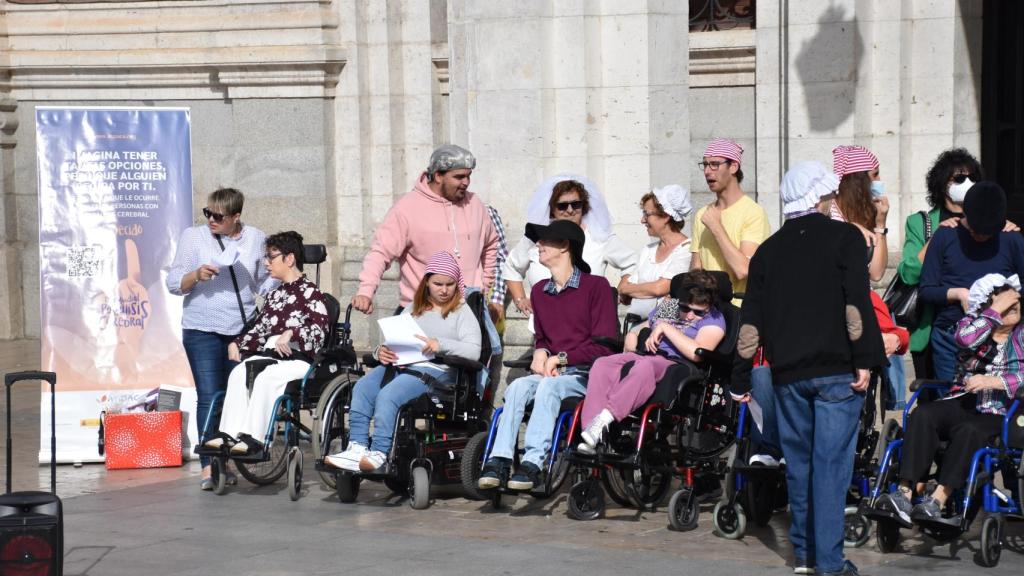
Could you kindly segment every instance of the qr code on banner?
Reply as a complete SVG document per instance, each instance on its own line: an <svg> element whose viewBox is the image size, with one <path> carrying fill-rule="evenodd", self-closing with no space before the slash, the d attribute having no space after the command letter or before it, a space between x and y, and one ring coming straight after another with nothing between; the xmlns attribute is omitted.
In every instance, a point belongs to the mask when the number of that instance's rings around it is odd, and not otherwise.
<svg viewBox="0 0 1024 576"><path fill-rule="evenodd" d="M75 277L93 277L97 275L100 265L100 260L96 258L96 248L93 246L72 246L68 248L67 257L67 270L68 276Z"/></svg>

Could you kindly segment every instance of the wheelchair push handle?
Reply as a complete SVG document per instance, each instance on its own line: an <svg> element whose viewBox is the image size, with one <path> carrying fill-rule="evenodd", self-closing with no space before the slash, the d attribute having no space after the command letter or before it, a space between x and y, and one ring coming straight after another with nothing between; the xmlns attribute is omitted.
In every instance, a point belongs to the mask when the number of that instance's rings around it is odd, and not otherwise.
<svg viewBox="0 0 1024 576"><path fill-rule="evenodd" d="M29 380L39 380L48 382L52 389L55 385L56 381L56 374L52 372L34 371L24 371L5 374L5 386L9 388L18 381Z"/></svg>

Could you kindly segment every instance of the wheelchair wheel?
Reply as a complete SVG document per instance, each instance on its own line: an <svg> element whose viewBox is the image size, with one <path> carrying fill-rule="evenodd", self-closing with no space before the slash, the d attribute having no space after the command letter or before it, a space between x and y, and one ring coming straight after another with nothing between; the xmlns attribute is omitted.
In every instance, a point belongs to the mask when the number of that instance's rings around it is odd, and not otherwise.
<svg viewBox="0 0 1024 576"><path fill-rule="evenodd" d="M267 448L269 459L263 462L245 462L236 460L236 464L240 474L251 483L259 485L266 485L274 483L287 472L287 455L289 447L288 439L284 435L284 423L275 423L275 430L271 444ZM295 427L292 425L292 434L295 434ZM297 445L297 439L292 445Z"/></svg>
<svg viewBox="0 0 1024 576"><path fill-rule="evenodd" d="M303 475L303 453L299 447L293 445L288 454L287 461L287 473L288 491L291 501L296 501L300 498Z"/></svg>
<svg viewBox="0 0 1024 576"><path fill-rule="evenodd" d="M361 478L347 472L339 472L335 474L335 485L337 494L341 503L351 503L356 501L358 495L361 482Z"/></svg>
<svg viewBox="0 0 1024 576"><path fill-rule="evenodd" d="M858 511L858 507L854 506L849 506L845 508L844 519L844 547L849 548L858 548L867 542L870 537L872 521Z"/></svg>
<svg viewBox="0 0 1024 576"><path fill-rule="evenodd" d="M473 435L464 448L460 465L460 473L462 486L467 498L473 500L486 500L489 496L479 489L477 485L481 470L488 433L484 431Z"/></svg>
<svg viewBox="0 0 1024 576"><path fill-rule="evenodd" d="M715 529L719 535L727 539L734 540L740 539L745 534L746 524L746 516L741 506L737 503L731 503L725 500L721 500L716 503L713 512L713 524Z"/></svg>
<svg viewBox="0 0 1024 576"><path fill-rule="evenodd" d="M994 516L987 516L983 522L981 532L981 543L980 552L981 564L986 567L995 567L999 562L1001 551L1002 525L998 517Z"/></svg>
<svg viewBox="0 0 1024 576"><path fill-rule="evenodd" d="M902 437L903 431L899 422L895 419L888 419L882 427L876 447L875 460L881 466L884 455L889 443Z"/></svg>
<svg viewBox="0 0 1024 576"><path fill-rule="evenodd" d="M670 500L668 514L671 528L675 530L684 532L692 530L696 528L698 524L699 512L697 501L692 490L688 488L683 488L673 494Z"/></svg>
<svg viewBox="0 0 1024 576"><path fill-rule="evenodd" d="M210 477L213 483L213 492L217 495L222 495L226 493L227 480L226 467L226 461L221 457L215 457L210 460L211 475Z"/></svg>
<svg viewBox="0 0 1024 576"><path fill-rule="evenodd" d="M568 516L575 520L593 520L602 516L605 510L605 504L603 492L597 481L592 478L588 478L574 485L569 493L568 504Z"/></svg>
<svg viewBox="0 0 1024 576"><path fill-rule="evenodd" d="M893 521L879 520L876 525L876 544L879 551L883 553L891 553L897 550L901 538L900 525Z"/></svg>
<svg viewBox="0 0 1024 576"><path fill-rule="evenodd" d="M426 509L429 505L430 501L430 476L427 468L420 466L412 468L412 486L410 504L413 509L420 510Z"/></svg>
<svg viewBox="0 0 1024 576"><path fill-rule="evenodd" d="M334 378L324 387L315 409L312 438L312 452L314 459L322 461L325 456L342 451L347 444L347 431L345 427L345 413L344 406L349 403L352 387L357 379L355 375L346 373ZM322 483L330 489L334 489L335 473L330 470L318 470Z"/></svg>
<svg viewBox="0 0 1024 576"><path fill-rule="evenodd" d="M552 446L552 450L557 450L554 461L551 467L547 472L545 479L544 494L539 494L531 492L533 496L548 497L558 492L568 477L571 467L568 457L567 451L568 447L569 423L565 423L562 428L558 446Z"/></svg>

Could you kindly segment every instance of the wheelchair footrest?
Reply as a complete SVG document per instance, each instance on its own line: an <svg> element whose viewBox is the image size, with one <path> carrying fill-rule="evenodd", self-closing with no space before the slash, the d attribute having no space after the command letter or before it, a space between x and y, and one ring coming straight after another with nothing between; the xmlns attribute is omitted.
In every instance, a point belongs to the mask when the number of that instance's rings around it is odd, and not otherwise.
<svg viewBox="0 0 1024 576"><path fill-rule="evenodd" d="M732 467L733 472L744 476L750 478L762 479L786 474L785 473L785 465L774 466L756 465L752 465L744 463L735 463Z"/></svg>

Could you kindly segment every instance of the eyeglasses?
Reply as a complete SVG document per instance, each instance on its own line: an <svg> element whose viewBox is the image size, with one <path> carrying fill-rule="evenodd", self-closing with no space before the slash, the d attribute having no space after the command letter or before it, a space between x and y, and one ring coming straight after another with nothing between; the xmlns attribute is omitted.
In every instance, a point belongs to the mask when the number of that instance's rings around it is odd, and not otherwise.
<svg viewBox="0 0 1024 576"><path fill-rule="evenodd" d="M560 211L568 211L570 207L574 210L581 210L583 204L583 200L575 200L577 201L560 202L556 203L556 208Z"/></svg>
<svg viewBox="0 0 1024 576"><path fill-rule="evenodd" d="M724 164L728 165L732 161L728 160L722 161L706 161L698 162L697 166L703 170L709 168L709 167L713 170L717 170Z"/></svg>
<svg viewBox="0 0 1024 576"><path fill-rule="evenodd" d="M212 218L215 222L219 223L222 222L226 215L211 211L209 208L203 208L202 212L205 218L208 219Z"/></svg>
<svg viewBox="0 0 1024 576"><path fill-rule="evenodd" d="M642 218L647 219L651 219L649 218L656 217L660 216L662 215L656 212L652 212L642 211Z"/></svg>
<svg viewBox="0 0 1024 576"><path fill-rule="evenodd" d="M977 182L978 180L977 176L972 174L957 174L952 176L953 182L959 184L963 183L966 179L970 178L973 181Z"/></svg>
<svg viewBox="0 0 1024 576"><path fill-rule="evenodd" d="M680 304L679 309L682 314L687 314L685 313L692 312L696 316L702 318L706 316L710 312L710 308L706 309L697 309L687 305Z"/></svg>
<svg viewBox="0 0 1024 576"><path fill-rule="evenodd" d="M283 256L283 253L279 252L278 253L270 254L265 254L264 259L267 263L271 263L275 259L280 256Z"/></svg>

